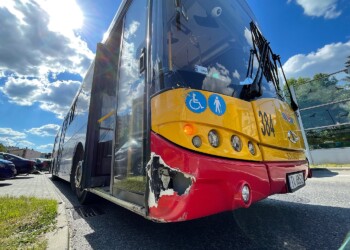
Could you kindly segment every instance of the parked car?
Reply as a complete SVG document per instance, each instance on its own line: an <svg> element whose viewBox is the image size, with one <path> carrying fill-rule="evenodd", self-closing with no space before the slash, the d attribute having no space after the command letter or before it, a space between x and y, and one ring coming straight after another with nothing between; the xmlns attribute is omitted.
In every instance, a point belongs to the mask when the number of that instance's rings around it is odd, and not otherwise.
<svg viewBox="0 0 350 250"><path fill-rule="evenodd" d="M1 159L0 160L0 179L8 179L13 178L16 174L17 172L14 164L10 161L5 160Z"/></svg>
<svg viewBox="0 0 350 250"><path fill-rule="evenodd" d="M1 153L0 151L0 159L4 159L5 160L10 161L14 164L17 171L17 174L27 174L32 173L35 169L36 162L31 160L26 159L12 154L6 153Z"/></svg>
<svg viewBox="0 0 350 250"><path fill-rule="evenodd" d="M36 162L36 163L35 167L36 165L37 170L42 171L49 171L51 164L52 159L51 161L51 159L41 158L34 158L36 159L31 159Z"/></svg>

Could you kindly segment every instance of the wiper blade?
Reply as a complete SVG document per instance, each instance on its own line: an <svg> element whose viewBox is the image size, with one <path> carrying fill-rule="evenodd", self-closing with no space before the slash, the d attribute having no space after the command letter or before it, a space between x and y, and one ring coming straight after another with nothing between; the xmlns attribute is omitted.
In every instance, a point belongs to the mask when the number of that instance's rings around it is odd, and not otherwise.
<svg viewBox="0 0 350 250"><path fill-rule="evenodd" d="M262 36L254 24L251 23L251 28L253 44L253 49L251 49L250 54L246 79L242 82L239 83L244 86L244 90L246 90L241 92L241 98L246 99L250 99L261 96L263 92L262 88L262 84L263 76L267 78L266 75L270 49L269 44ZM254 69L254 57L256 57L258 61L258 69L253 81L252 77Z"/></svg>
<svg viewBox="0 0 350 250"><path fill-rule="evenodd" d="M262 84L262 75L264 75L267 81L272 82L275 88L277 95L283 99L284 99L281 94L281 90L279 84L279 78L278 67L277 62L278 62L288 89L289 93L291 97L291 108L295 111L299 108L295 101L292 97L290 88L289 88L287 80L284 72L282 66L279 55L274 54L271 49L269 43L264 37L257 27L253 21L250 24L254 50L260 52L255 54L259 62L259 68L258 72L251 87L251 93L250 95L254 94L258 96L262 96L261 82ZM259 72L260 68L262 72Z"/></svg>
<svg viewBox="0 0 350 250"><path fill-rule="evenodd" d="M268 82L272 82L275 88L278 95L280 96L279 80L278 75L278 69L276 61L277 55L273 54L268 41L266 40L257 27L253 21L250 24L253 46L253 48L250 55L248 68L247 77L245 81L240 84L245 85L251 84L250 86L246 86L247 91L245 92L246 97L251 98L258 97L262 95L262 82L264 75ZM259 64L258 70L254 79L252 80L254 56L256 57Z"/></svg>
<svg viewBox="0 0 350 250"><path fill-rule="evenodd" d="M186 22L187 20L188 22L189 18L185 9L181 2L181 0L175 0L175 4L176 16L176 24L177 30L181 30L181 15L185 18Z"/></svg>
<svg viewBox="0 0 350 250"><path fill-rule="evenodd" d="M254 97L258 97L262 95L262 89L261 85L262 83L263 77L266 71L266 67L268 58L269 46L267 42L265 42L262 47L262 49L259 60L259 67L253 82L250 88L250 95Z"/></svg>

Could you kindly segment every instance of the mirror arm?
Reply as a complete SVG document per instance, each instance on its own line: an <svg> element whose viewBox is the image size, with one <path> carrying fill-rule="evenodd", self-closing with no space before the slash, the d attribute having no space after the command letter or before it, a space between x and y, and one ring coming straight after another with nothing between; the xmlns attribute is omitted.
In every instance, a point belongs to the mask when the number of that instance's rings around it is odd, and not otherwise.
<svg viewBox="0 0 350 250"><path fill-rule="evenodd" d="M291 104L291 108L292 106L293 111L297 111L299 108L292 94L287 80L283 69L282 66L279 56L278 58L277 56L277 60L280 66L285 82L287 86L288 91L290 96Z"/></svg>

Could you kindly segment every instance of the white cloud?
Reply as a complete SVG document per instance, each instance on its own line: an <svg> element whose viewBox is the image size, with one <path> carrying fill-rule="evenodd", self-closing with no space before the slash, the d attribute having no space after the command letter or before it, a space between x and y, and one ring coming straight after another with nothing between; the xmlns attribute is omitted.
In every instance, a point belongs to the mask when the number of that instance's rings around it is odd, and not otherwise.
<svg viewBox="0 0 350 250"><path fill-rule="evenodd" d="M52 150L53 146L53 144L45 144L47 145L43 145L36 147L38 150L43 150L48 151Z"/></svg>
<svg viewBox="0 0 350 250"><path fill-rule="evenodd" d="M326 19L332 19L337 17L341 15L342 12L337 10L337 4L338 0L324 0L320 1L310 0L296 0L296 3L301 6L304 10L304 13L309 16L322 17ZM292 0L288 0L288 3L292 2L290 1Z"/></svg>
<svg viewBox="0 0 350 250"><path fill-rule="evenodd" d="M18 131L16 131L10 128L0 128L0 135L2 138L6 137L10 137L14 139L21 139L26 138L26 134Z"/></svg>
<svg viewBox="0 0 350 250"><path fill-rule="evenodd" d="M79 89L81 83L76 81L57 81L50 83L46 79L28 78L20 77L22 78L9 77L7 81L3 87L0 87L0 91L4 93L8 97L10 102L15 104L22 105L30 106L35 103L39 103L40 108L47 111L51 112L57 115L58 118L63 118L70 106L74 97Z"/></svg>
<svg viewBox="0 0 350 250"><path fill-rule="evenodd" d="M345 69L345 63L349 55L350 47L350 41L344 43L334 43L326 45L322 48L318 49L316 52L312 52L306 55L300 54L294 56L288 59L288 60L283 66L286 73L287 78L296 77L294 78L303 77L312 77L318 73L333 73Z"/></svg>
<svg viewBox="0 0 350 250"><path fill-rule="evenodd" d="M54 12L50 13L44 3L48 3L50 1L34 0L12 0L10 1L5 1L6 4L0 4L0 20L2 20L0 32L1 41L0 56L0 70L4 70L13 72L18 75L37 76L42 76L50 72L58 73L67 70L72 73L84 74L94 54L88 49L87 45L81 38L74 34L73 30L63 26L68 32L62 32L54 31L48 27L52 24L51 20ZM62 21L70 18L62 16ZM65 15L62 11L60 15Z"/></svg>
<svg viewBox="0 0 350 250"><path fill-rule="evenodd" d="M48 125L44 125L38 128L33 128L25 131L28 133L29 133L40 136L44 137L49 136L55 136L57 132L60 127L59 125L53 124L46 124Z"/></svg>
<svg viewBox="0 0 350 250"><path fill-rule="evenodd" d="M76 94L80 86L80 82L74 81L57 81L45 87L45 91L43 95L39 99L40 104L40 108L49 112L52 112L56 114L58 118L64 118L69 109L74 97Z"/></svg>
<svg viewBox="0 0 350 250"><path fill-rule="evenodd" d="M82 28L83 22L83 18L84 20L83 14L76 2L73 0L48 1L45 0L36 0L44 10L48 13L50 17L49 28L52 31L58 32L64 34L68 34L74 30Z"/></svg>
<svg viewBox="0 0 350 250"><path fill-rule="evenodd" d="M36 145L35 144L29 141L25 140L20 140L22 141L18 141L17 146L21 148L27 148L25 147L32 148Z"/></svg>
<svg viewBox="0 0 350 250"><path fill-rule="evenodd" d="M44 145L36 146L36 144L32 142L27 140L27 134L26 133L31 133L32 134L44 137L45 136L54 136L59 128L59 126L54 124L48 124L38 128L34 128L27 130L25 130L25 133L19 131L16 131L10 128L0 128L0 141L3 145L8 146L23 148L29 148L38 150L42 152L49 152L52 150L53 144L48 144Z"/></svg>
<svg viewBox="0 0 350 250"><path fill-rule="evenodd" d="M135 58L136 50L135 45L132 38L137 35L138 30L140 26L140 22L133 21L125 30L123 40L123 52L121 56L121 72L119 81L127 83L121 85L119 90L120 94L118 96L119 98L118 103L119 105L118 110L121 112L130 112L132 103L132 100L142 96L143 90L143 81L139 77L138 59Z"/></svg>
<svg viewBox="0 0 350 250"><path fill-rule="evenodd" d="M1 91L8 97L9 97L11 102L20 105L24 106L28 106L32 105L36 98L42 94L41 83L38 79L33 79L29 80L25 78L19 78L9 77L4 86L0 87L0 91Z"/></svg>
<svg viewBox="0 0 350 250"><path fill-rule="evenodd" d="M247 42L250 46L252 49L253 47L253 45L252 34L250 30L249 28L248 30L247 26L244 31L244 36Z"/></svg>
<svg viewBox="0 0 350 250"><path fill-rule="evenodd" d="M18 105L30 106L37 102L43 110L55 113L59 118L63 118L69 107L80 85L78 81L57 81L50 84L49 75L54 79L59 73L77 74L84 76L94 55L87 46L86 42L81 39L74 31L82 25L82 14L75 0L60 0L60 2L43 0L0 0L0 18L1 22L0 35L0 77L4 83L0 90L9 101Z"/></svg>
<svg viewBox="0 0 350 250"><path fill-rule="evenodd" d="M26 134L22 132L16 131L10 128L0 128L0 143L1 143L6 146L28 147L33 147L35 144L26 140Z"/></svg>
<svg viewBox="0 0 350 250"><path fill-rule="evenodd" d="M232 74L233 77L238 79L239 81L240 79L240 75L238 71L236 69Z"/></svg>

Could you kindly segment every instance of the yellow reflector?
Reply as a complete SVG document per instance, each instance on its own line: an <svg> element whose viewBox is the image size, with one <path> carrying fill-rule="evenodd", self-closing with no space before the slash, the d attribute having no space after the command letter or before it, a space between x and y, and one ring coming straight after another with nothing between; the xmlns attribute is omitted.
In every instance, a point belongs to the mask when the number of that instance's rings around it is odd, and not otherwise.
<svg viewBox="0 0 350 250"><path fill-rule="evenodd" d="M183 129L185 134L189 135L193 135L195 131L193 126L190 124L186 124Z"/></svg>

